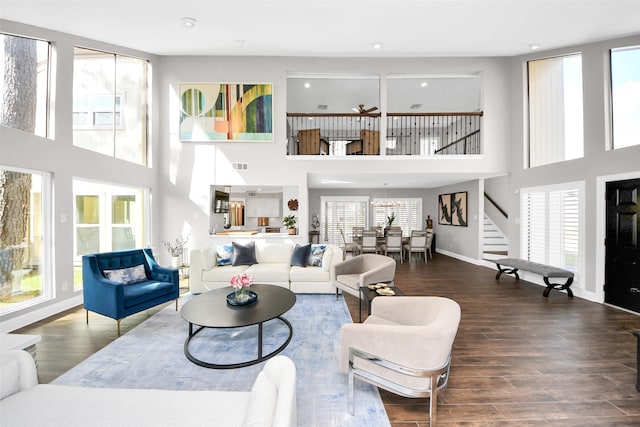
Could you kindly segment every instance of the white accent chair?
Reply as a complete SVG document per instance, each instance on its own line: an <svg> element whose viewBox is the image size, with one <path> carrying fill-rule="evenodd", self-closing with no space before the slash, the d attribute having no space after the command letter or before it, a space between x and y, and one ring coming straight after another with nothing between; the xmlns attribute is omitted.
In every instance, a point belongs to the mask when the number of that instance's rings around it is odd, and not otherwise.
<svg viewBox="0 0 640 427"><path fill-rule="evenodd" d="M336 288L336 298L338 295L338 291L342 290L360 299L360 287L380 282L391 282L389 286L393 286L393 282L395 275L396 265L396 261L392 258L377 254L362 254L357 256L335 264L332 279L333 284Z"/></svg>
<svg viewBox="0 0 640 427"><path fill-rule="evenodd" d="M349 413L354 414L354 383L356 378L396 394L409 398L430 397L429 413L431 426L436 425L436 412L438 391L446 387L448 381L453 343L457 332L461 316L460 306L453 300L441 297L423 296L396 296L392 297L379 297L372 300L372 313L363 323L342 325L340 333L340 369L348 374L349 392Z"/></svg>

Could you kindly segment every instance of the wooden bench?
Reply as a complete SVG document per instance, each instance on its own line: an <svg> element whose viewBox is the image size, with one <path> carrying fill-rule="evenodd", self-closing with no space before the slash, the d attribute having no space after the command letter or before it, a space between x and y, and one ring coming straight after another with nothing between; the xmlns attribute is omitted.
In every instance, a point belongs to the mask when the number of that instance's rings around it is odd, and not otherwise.
<svg viewBox="0 0 640 427"><path fill-rule="evenodd" d="M503 273L515 275L516 280L519 280L518 270L528 271L542 276L544 281L547 286L543 293L543 297L548 297L549 293L552 289L561 290L566 290L569 297L574 297L570 287L574 279L574 273L570 271L560 268L537 263L522 259L514 258L503 258L494 261L499 271L495 276L497 281ZM554 278L566 278L567 280L563 283L551 283L549 280Z"/></svg>

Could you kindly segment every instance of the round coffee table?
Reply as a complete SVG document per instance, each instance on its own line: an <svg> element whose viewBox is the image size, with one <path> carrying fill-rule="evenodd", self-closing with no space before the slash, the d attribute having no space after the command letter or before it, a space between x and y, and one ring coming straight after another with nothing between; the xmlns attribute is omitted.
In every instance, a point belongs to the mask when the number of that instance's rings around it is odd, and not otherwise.
<svg viewBox="0 0 640 427"><path fill-rule="evenodd" d="M226 296L235 290L231 287L227 287L214 290L195 296L184 304L181 310L181 317L189 323L189 334L184 344L184 354L192 362L200 366L215 369L228 369L245 367L259 363L268 359L281 352L291 341L293 330L291 324L281 315L288 311L296 303L296 297L294 293L283 287L273 285L253 284L250 289L258 294L258 298L256 302L243 306L232 306L227 303ZM238 328L253 325L258 325L258 358L243 362L230 364L218 364L205 362L192 355L189 350L189 343L195 336L205 328ZM289 336L282 345L270 353L263 355L263 323L275 319L280 319L289 329ZM194 331L193 325L200 326Z"/></svg>

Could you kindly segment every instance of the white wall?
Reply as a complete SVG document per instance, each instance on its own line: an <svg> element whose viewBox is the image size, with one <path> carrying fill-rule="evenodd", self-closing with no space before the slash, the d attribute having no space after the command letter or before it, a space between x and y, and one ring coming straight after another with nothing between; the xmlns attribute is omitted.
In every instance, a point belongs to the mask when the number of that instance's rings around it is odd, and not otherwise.
<svg viewBox="0 0 640 427"><path fill-rule="evenodd" d="M46 227L53 232L53 283L55 299L23 311L2 316L1 330L11 330L36 320L30 313L40 312L49 315L82 303L81 292L73 292L73 192L72 183L75 178L148 188L152 193L156 193L156 170L105 156L73 146L72 133L72 100L73 50L76 45L148 59L155 63L158 58L144 53L76 37L70 35L6 21L0 21L2 32L17 35L38 38L55 42L52 62L52 86L54 90L51 101L51 138L46 139L8 128L0 127L0 164L9 166L49 172L53 175L53 208L52 223ZM153 150L153 163L159 163L157 150ZM152 212L159 208L155 198L151 205ZM157 102L152 111L153 117L158 117ZM152 236L158 236L158 229L152 229ZM159 240L155 239L155 247L160 247ZM64 216L68 219L65 223L60 218ZM155 79L157 68L152 72ZM63 288L63 282L69 285Z"/></svg>
<svg viewBox="0 0 640 427"><path fill-rule="evenodd" d="M603 248L605 239L598 237L597 231L599 224L597 215L605 193L597 190L598 177L625 173L629 177L640 177L640 145L617 150L609 150L610 142L608 115L609 102L608 87L608 49L626 46L640 45L640 36L619 39L511 58L512 104L513 110L511 136L512 144L510 185L508 201L510 256L519 256L519 189L565 182L585 181L585 263L584 292L577 295L595 300L602 301L599 290L604 280L595 273L604 266ZM582 52L584 119L584 158L527 169L523 167L524 161L526 136L526 60Z"/></svg>
<svg viewBox="0 0 640 427"><path fill-rule="evenodd" d="M190 248L199 247L211 241L207 234L208 221L209 185L296 185L299 189L300 208L298 212L301 241L306 239L310 214L314 211L308 207L315 202L308 199L307 173L326 171L340 172L373 173L379 171L403 173L446 172L466 172L471 178L476 173L507 173L509 169L509 127L510 119L508 58L397 58L375 59L370 58L208 57L186 57L161 57L159 64L161 71L160 95L161 113L160 137L161 211L157 218L162 221L162 240L181 233L191 234ZM286 78L289 73L372 73L381 75L394 74L463 74L480 73L483 84L483 142L485 154L474 158L447 158L413 159L400 156L356 158L332 158L324 156L302 156L286 158ZM178 137L179 105L177 91L180 82L204 82L254 82L273 83L274 142L250 143L181 143ZM230 164L237 162L248 163L248 171L240 173L233 170Z"/></svg>

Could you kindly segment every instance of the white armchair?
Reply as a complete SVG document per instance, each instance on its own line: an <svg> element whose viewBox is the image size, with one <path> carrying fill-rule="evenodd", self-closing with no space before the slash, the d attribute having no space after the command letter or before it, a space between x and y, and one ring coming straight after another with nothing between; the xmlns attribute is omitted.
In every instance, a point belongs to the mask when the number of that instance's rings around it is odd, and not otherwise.
<svg viewBox="0 0 640 427"><path fill-rule="evenodd" d="M436 425L437 392L447 386L453 344L459 325L461 314L459 305L453 300L441 297L396 296L375 298L372 302L372 314L361 324L347 324L342 326L340 333L340 369L349 375L349 411L353 415L354 407L354 383L356 378L404 397L430 397L430 425Z"/></svg>
<svg viewBox="0 0 640 427"><path fill-rule="evenodd" d="M357 256L335 264L332 279L333 284L336 288L336 297L339 289L352 295L360 298L360 293L359 288L373 283L394 281L396 266L396 261L392 258L376 254L362 254Z"/></svg>

